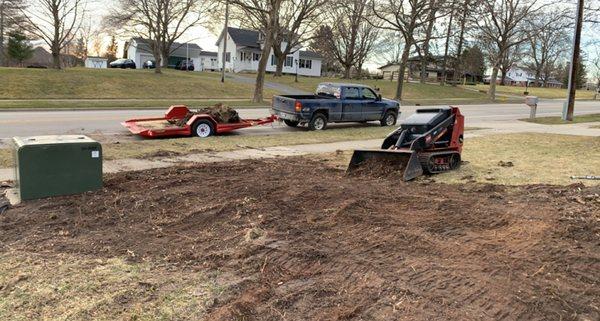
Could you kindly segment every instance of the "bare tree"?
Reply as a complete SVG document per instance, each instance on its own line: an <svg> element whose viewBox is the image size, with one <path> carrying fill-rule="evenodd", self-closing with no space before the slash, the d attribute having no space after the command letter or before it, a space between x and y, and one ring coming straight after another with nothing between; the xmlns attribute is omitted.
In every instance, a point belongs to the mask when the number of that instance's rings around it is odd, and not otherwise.
<svg viewBox="0 0 600 321"><path fill-rule="evenodd" d="M458 83L459 77L463 77L462 63L462 58L464 41L468 26L468 21L471 17L473 5L471 0L464 0L459 10L457 7L458 12L460 15L460 22L458 36L458 42L456 52L456 58L454 62L454 67L453 80L452 84L454 87Z"/></svg>
<svg viewBox="0 0 600 321"><path fill-rule="evenodd" d="M200 23L205 16L205 12L211 9L208 1L196 0L118 0L118 4L105 19L105 24L123 29L125 33L147 39L156 63L155 73L162 73L161 67L166 67L171 52L178 48L172 48L174 42L189 30Z"/></svg>
<svg viewBox="0 0 600 321"><path fill-rule="evenodd" d="M303 43L311 40L315 36L317 28L319 27L320 15L319 8L326 2L323 0L288 0L282 2L277 27L274 31L273 48L273 54L277 59L275 76L281 76L285 58Z"/></svg>
<svg viewBox="0 0 600 321"><path fill-rule="evenodd" d="M340 67L335 56L335 50L333 42L333 33L331 27L327 25L321 25L317 30L312 40L310 41L309 46L310 49L318 53L323 57L322 64L322 68L326 73L331 72L339 72L341 68Z"/></svg>
<svg viewBox="0 0 600 321"><path fill-rule="evenodd" d="M6 58L5 39L10 32L15 31L23 24L24 18L20 11L25 7L24 0L0 0L0 66L8 66L8 59Z"/></svg>
<svg viewBox="0 0 600 321"><path fill-rule="evenodd" d="M529 44L528 57L530 61L527 66L535 72L535 85L539 87L540 79L545 87L552 70L555 69L556 63L559 59L567 54L570 46L569 42L570 38L567 33L568 27L572 25L567 19L568 15L565 12L555 11L538 14L529 23L528 34Z"/></svg>
<svg viewBox="0 0 600 321"><path fill-rule="evenodd" d="M263 102L263 96L264 82L266 71L266 67L274 40L274 32L279 26L279 13L283 0L229 0L232 4L238 7L241 11L247 15L248 20L261 27L261 31L260 38L262 49L258 67L254 93L253 102Z"/></svg>
<svg viewBox="0 0 600 321"><path fill-rule="evenodd" d="M85 9L85 4L84 0L29 0L27 7L21 10L30 27L29 30L33 35L43 40L50 48L53 59L53 68L57 69L61 69L61 61L60 56L61 52L73 39L76 35L82 21L83 13Z"/></svg>
<svg viewBox="0 0 600 321"><path fill-rule="evenodd" d="M524 44L520 44L509 48L501 58L499 64L498 63L500 75L500 85L503 86L506 84L507 75L512 66L516 64L521 61L524 55Z"/></svg>
<svg viewBox="0 0 600 321"><path fill-rule="evenodd" d="M527 41L527 34L524 29L526 20L537 10L536 3L537 0L491 0L489 1L481 1L475 9L475 13L472 17L473 26L476 26L476 36L487 55L492 67L492 74L490 80L490 87L488 91L488 97L493 100L495 99L496 85L497 76L502 62L509 53L511 49Z"/></svg>
<svg viewBox="0 0 600 321"><path fill-rule="evenodd" d="M326 11L328 15L327 18L331 25L333 35L332 44L334 56L344 70L344 78L350 78L352 68L359 64L362 66L365 58L373 48L373 44L376 37L376 32L366 19L368 8L365 1L361 0L344 0L340 2L329 2Z"/></svg>
<svg viewBox="0 0 600 321"><path fill-rule="evenodd" d="M403 39L404 45L400 63L398 81L395 98L401 101L405 71L411 48L417 43L415 36L418 32L428 21L429 13L431 9L431 0L372 0L372 13L376 18L372 23L381 29L394 31L399 33Z"/></svg>

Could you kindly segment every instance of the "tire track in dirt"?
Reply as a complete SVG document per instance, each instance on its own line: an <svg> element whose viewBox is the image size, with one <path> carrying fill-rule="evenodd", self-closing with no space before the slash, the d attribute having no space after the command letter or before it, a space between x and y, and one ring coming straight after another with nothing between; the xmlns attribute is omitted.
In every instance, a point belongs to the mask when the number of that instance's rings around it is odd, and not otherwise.
<svg viewBox="0 0 600 321"><path fill-rule="evenodd" d="M110 175L102 192L34 201L10 210L10 215L0 218L0 242L16 249L47 253L69 253L93 257L125 256L129 259L156 262L174 269L204 269L230 276L222 281L227 290L209 311L208 320L453 320L526 320L599 318L600 224L600 189L578 186L544 186L446 185L421 181L402 183L395 179L363 177L345 177L342 172L322 167L320 163L302 158L283 158L278 160L250 160Z"/></svg>

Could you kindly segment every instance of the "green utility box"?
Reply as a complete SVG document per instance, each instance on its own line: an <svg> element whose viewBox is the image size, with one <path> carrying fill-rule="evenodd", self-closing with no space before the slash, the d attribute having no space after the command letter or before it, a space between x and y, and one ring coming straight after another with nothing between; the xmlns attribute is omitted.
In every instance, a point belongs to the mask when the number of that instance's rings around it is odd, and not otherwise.
<svg viewBox="0 0 600 321"><path fill-rule="evenodd" d="M100 143L81 135L63 135L61 136L49 136L17 137L13 138L15 146L14 152L15 166L15 177L16 187L21 200L27 200L59 195L75 194L102 188L102 149Z"/></svg>

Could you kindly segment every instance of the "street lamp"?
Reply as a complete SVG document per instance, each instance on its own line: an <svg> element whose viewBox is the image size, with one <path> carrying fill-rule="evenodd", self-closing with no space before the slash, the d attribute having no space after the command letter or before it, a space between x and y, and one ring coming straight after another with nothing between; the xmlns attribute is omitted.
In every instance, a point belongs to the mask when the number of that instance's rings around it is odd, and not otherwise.
<svg viewBox="0 0 600 321"><path fill-rule="evenodd" d="M296 70L295 77L295 82L298 82L298 59L295 59Z"/></svg>

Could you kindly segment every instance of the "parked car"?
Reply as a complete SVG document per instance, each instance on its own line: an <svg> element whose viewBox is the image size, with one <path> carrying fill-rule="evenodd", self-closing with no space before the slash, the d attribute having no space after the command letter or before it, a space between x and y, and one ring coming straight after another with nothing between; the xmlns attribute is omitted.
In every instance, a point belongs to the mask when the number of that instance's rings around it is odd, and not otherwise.
<svg viewBox="0 0 600 321"><path fill-rule="evenodd" d="M143 69L152 69L156 68L156 64L154 60L147 60L149 61L145 61L142 66Z"/></svg>
<svg viewBox="0 0 600 321"><path fill-rule="evenodd" d="M367 86L359 84L329 83L322 83L317 86L315 95L279 95L273 97L271 113L282 119L288 126L295 127L301 124L308 124L309 130L324 130L329 122L355 122L380 121L382 126L394 126L400 113L398 101L384 99L374 90Z"/></svg>
<svg viewBox="0 0 600 321"><path fill-rule="evenodd" d="M176 63L178 64L175 65L175 69L179 70L183 70L194 71L195 67L194 66L193 61L189 60L188 61L184 60L182 60Z"/></svg>
<svg viewBox="0 0 600 321"><path fill-rule="evenodd" d="M117 59L109 64L109 67L112 68L120 68L124 69L128 68L135 69L136 67L136 65L134 61L130 59Z"/></svg>

